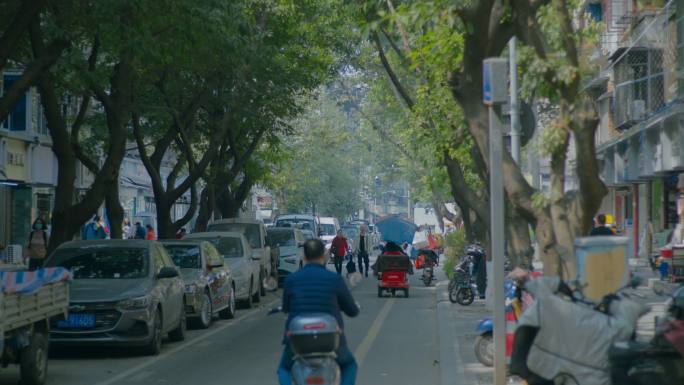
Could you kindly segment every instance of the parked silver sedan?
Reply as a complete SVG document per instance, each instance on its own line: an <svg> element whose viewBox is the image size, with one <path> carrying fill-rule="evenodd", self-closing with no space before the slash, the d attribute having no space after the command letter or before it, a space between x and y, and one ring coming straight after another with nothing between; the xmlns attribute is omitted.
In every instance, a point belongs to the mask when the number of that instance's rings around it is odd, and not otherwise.
<svg viewBox="0 0 684 385"><path fill-rule="evenodd" d="M242 233L234 232L204 232L188 234L184 238L184 240L203 240L211 242L223 257L231 270L235 283L236 299L243 302L247 308L252 307L253 303L260 301L260 285L263 284L259 281L260 265L260 258L254 256L250 246L245 237Z"/></svg>
<svg viewBox="0 0 684 385"><path fill-rule="evenodd" d="M200 327L205 329L209 327L215 314L224 319L230 319L235 317L235 285L231 271L220 254L210 242L195 240L163 240L162 242L176 265L181 269L181 273L185 286L186 313L189 318Z"/></svg>
<svg viewBox="0 0 684 385"><path fill-rule="evenodd" d="M58 247L45 262L46 267L60 266L70 270L74 278L70 285L70 306L68 319L63 321L53 320L50 329L50 344L139 346L148 354L156 354L160 352L163 337L166 333L173 342L185 339L186 315L184 309L184 287L177 268L162 245L156 241L136 240L94 240L67 242Z"/></svg>

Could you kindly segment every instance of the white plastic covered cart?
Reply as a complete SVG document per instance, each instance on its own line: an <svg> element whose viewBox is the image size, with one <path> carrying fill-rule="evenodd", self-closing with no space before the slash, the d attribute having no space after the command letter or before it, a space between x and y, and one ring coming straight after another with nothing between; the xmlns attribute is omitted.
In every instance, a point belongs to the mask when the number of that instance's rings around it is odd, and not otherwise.
<svg viewBox="0 0 684 385"><path fill-rule="evenodd" d="M4 336L0 341L0 361L3 367L13 364L20 364L21 381L22 385L42 385L46 382L48 361L49 331L50 319L54 317L66 317L69 303L69 287L67 282L70 278L68 271L61 269L42 269L35 272L17 271L6 271L7 267L0 266L0 332Z"/></svg>

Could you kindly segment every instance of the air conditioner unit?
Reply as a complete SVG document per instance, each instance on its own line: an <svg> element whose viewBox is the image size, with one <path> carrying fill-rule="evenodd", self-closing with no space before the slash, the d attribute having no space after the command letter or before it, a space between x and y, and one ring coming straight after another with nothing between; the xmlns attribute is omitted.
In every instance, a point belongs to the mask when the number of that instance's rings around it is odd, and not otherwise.
<svg viewBox="0 0 684 385"><path fill-rule="evenodd" d="M7 246L7 258L6 263L10 264L24 265L23 254L23 249L22 245L13 244Z"/></svg>
<svg viewBox="0 0 684 385"><path fill-rule="evenodd" d="M644 100L633 100L628 106L628 116L630 120L638 121L644 119L645 113L646 105Z"/></svg>

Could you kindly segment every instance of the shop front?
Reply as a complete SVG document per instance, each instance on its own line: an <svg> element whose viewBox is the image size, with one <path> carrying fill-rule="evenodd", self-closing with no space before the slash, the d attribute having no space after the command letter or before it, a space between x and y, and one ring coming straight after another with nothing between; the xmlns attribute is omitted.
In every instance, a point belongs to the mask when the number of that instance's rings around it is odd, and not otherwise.
<svg viewBox="0 0 684 385"><path fill-rule="evenodd" d="M0 171L0 244L25 244L29 233L32 217L32 187L26 182L28 177L27 158L27 147L26 142L8 137L0 137L0 152L2 167Z"/></svg>

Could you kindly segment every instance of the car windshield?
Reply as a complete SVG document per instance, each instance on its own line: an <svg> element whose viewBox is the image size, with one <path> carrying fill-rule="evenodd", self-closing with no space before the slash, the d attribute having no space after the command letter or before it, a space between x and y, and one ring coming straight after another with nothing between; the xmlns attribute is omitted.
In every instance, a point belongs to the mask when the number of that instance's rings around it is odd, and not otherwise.
<svg viewBox="0 0 684 385"><path fill-rule="evenodd" d="M209 224L208 231L223 231L236 232L243 233L247 239L249 243L252 248L261 248L261 241L260 226L259 224L239 223L217 223L213 224Z"/></svg>
<svg viewBox="0 0 684 385"><path fill-rule="evenodd" d="M45 266L52 267L59 266L70 270L75 279L140 279L148 276L149 268L148 248L100 247L85 246L80 248L67 248L57 250L47 262Z"/></svg>
<svg viewBox="0 0 684 385"><path fill-rule="evenodd" d="M275 224L276 227L296 227L305 230L314 230L314 222L312 219L296 218L284 218L282 219L278 219Z"/></svg>
<svg viewBox="0 0 684 385"><path fill-rule="evenodd" d="M315 237L313 233L314 232L308 231L302 231L302 233L304 236L305 240L307 240L314 239Z"/></svg>
<svg viewBox="0 0 684 385"><path fill-rule="evenodd" d="M346 238L350 239L354 239L359 233L358 229L355 227L343 227L342 230Z"/></svg>
<svg viewBox="0 0 684 385"><path fill-rule="evenodd" d="M321 231L322 235L326 235L333 236L336 234L336 230L334 224L322 224L319 226Z"/></svg>
<svg viewBox="0 0 684 385"><path fill-rule="evenodd" d="M270 242L272 246L296 246L296 242L293 230L277 230L273 231L269 231L269 236Z"/></svg>
<svg viewBox="0 0 684 385"><path fill-rule="evenodd" d="M242 242L240 238L228 237L214 237L210 238L208 237L206 238L192 238L195 239L199 239L206 240L212 243L224 258L239 258L243 256L243 251Z"/></svg>
<svg viewBox="0 0 684 385"><path fill-rule="evenodd" d="M200 247L196 245L164 245L171 257L175 265L181 268L196 269L201 268L201 256Z"/></svg>

